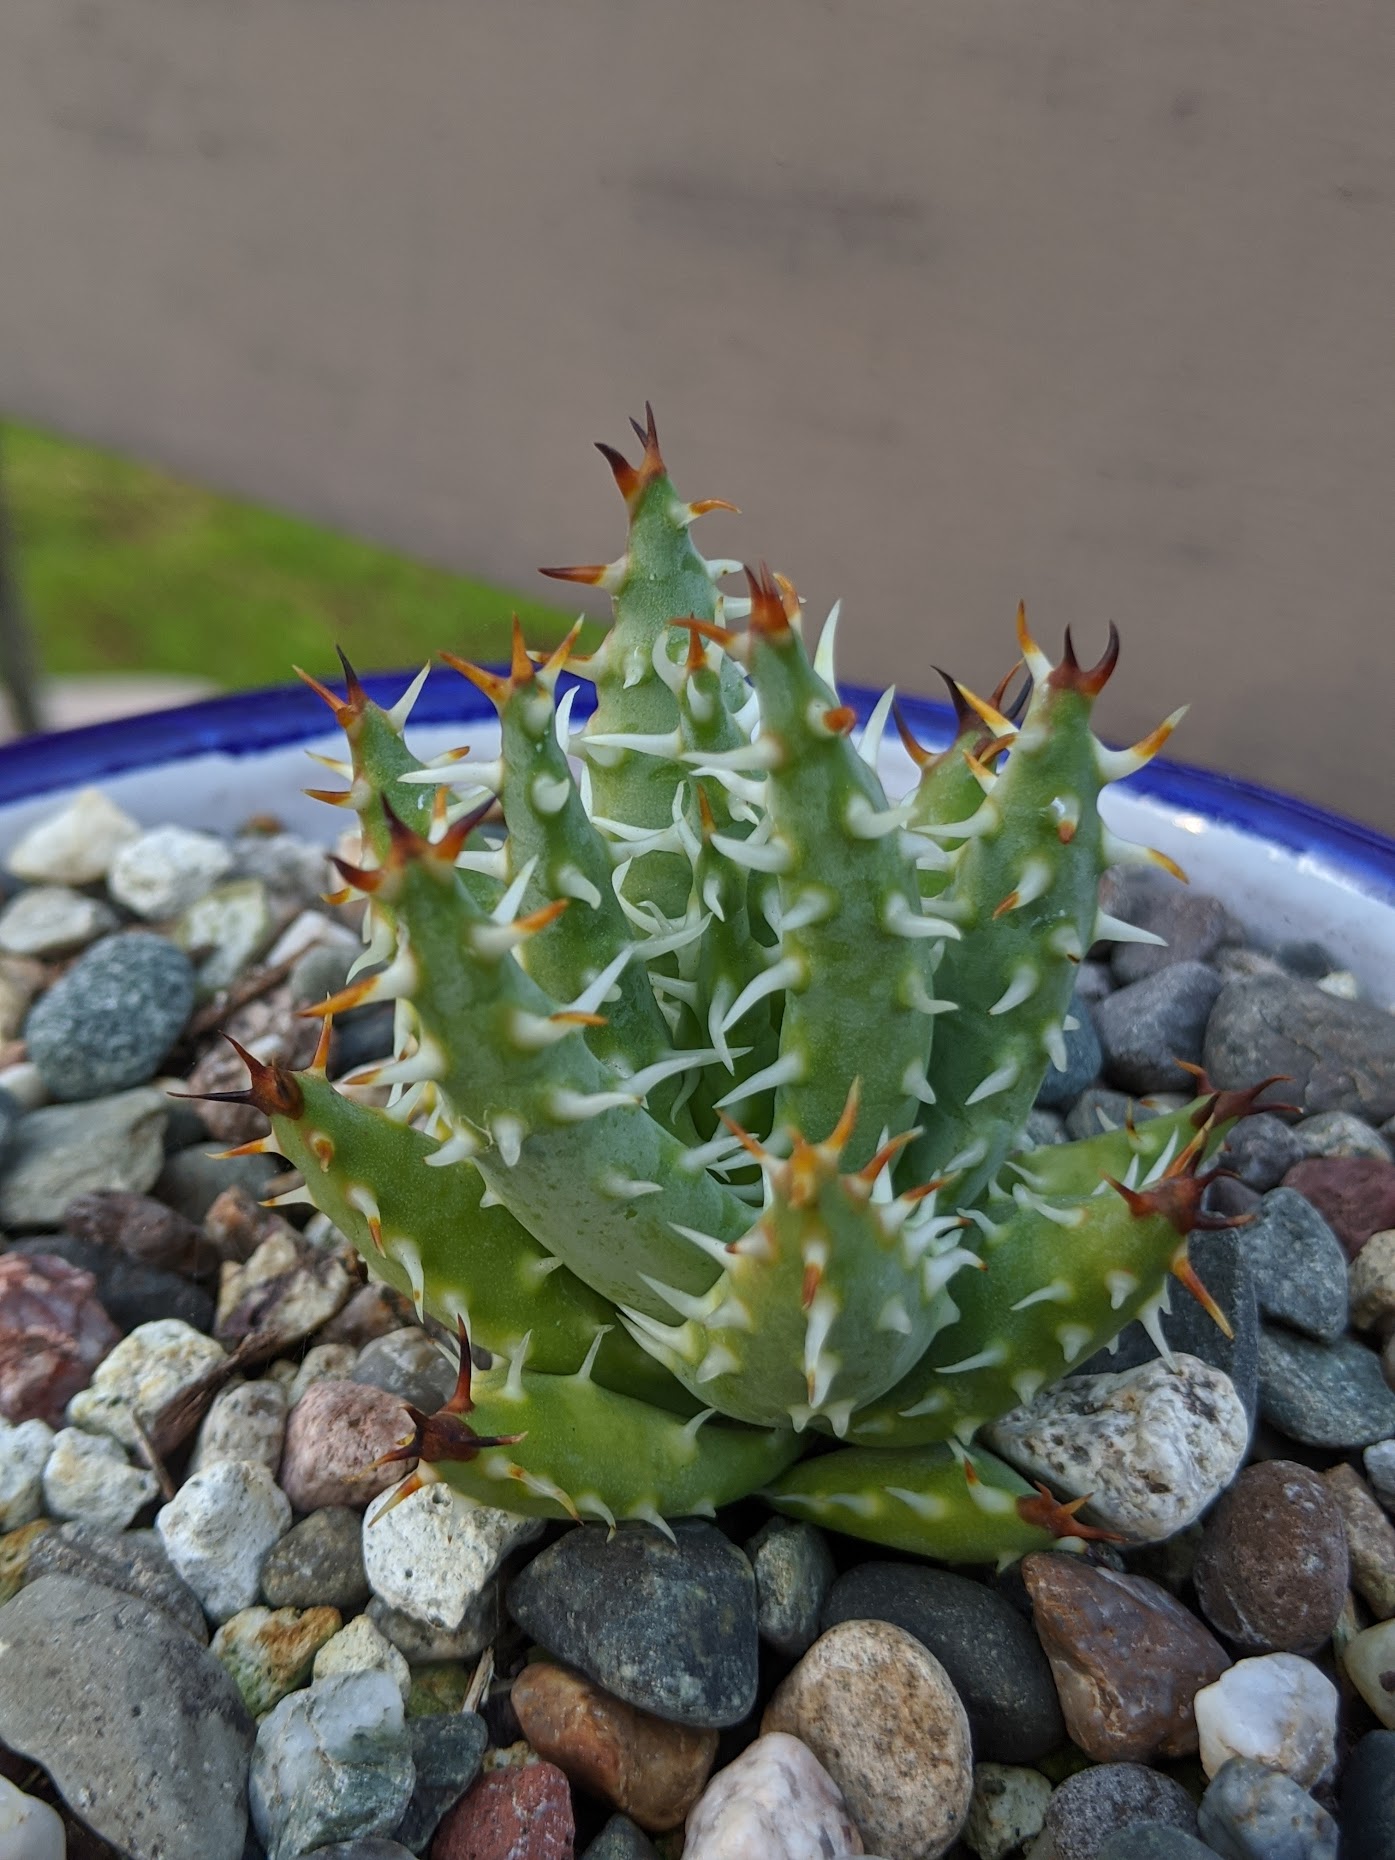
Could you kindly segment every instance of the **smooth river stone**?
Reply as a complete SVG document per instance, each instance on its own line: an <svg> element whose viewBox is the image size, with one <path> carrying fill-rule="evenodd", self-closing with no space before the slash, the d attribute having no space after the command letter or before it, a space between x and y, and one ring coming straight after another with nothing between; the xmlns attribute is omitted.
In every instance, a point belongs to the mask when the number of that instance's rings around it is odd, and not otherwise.
<svg viewBox="0 0 1395 1860"><path fill-rule="evenodd" d="M1240 1661L1211 1685L1200 1690L1194 1702L1199 1735L1201 1765L1210 1778L1232 1757L1246 1757L1290 1775L1306 1789L1330 1777L1336 1765L1337 1689L1315 1665L1293 1654L1281 1652Z"/></svg>
<svg viewBox="0 0 1395 1860"><path fill-rule="evenodd" d="M830 1860L831 1856L857 1856L864 1851L862 1839L833 1778L803 1742L781 1731L763 1734L713 1779L688 1818L683 1860Z"/></svg>
<svg viewBox="0 0 1395 1860"><path fill-rule="evenodd" d="M1341 1610L1347 1586L1349 1562L1342 1517L1334 1494L1320 1476L1293 1461L1271 1460L1249 1465L1221 1499L1207 1521L1192 1571L1201 1608L1211 1625L1245 1651L1313 1653L1329 1638Z"/></svg>
<svg viewBox="0 0 1395 1860"><path fill-rule="evenodd" d="M1198 1688L1215 1680L1231 1664L1228 1655L1194 1616L1163 1588L1148 1579L1090 1566L1067 1554L1033 1553L1022 1561L1022 1575L1033 1603L1035 1623L1051 1664L1071 1740L1097 1762L1144 1762L1193 1754L1199 1745L1192 1701Z"/></svg>

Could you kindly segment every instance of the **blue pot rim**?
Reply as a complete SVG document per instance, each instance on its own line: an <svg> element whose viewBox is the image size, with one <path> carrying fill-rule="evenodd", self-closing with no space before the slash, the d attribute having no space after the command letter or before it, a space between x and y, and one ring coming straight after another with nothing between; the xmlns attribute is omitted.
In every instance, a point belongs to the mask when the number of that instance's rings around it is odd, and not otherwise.
<svg viewBox="0 0 1395 1860"><path fill-rule="evenodd" d="M246 757L324 735L330 726L323 703L299 684L254 690L0 745L0 806L205 754ZM1293 795L1179 762L1159 759L1130 779L1129 789L1179 813L1193 813L1298 854L1320 854L1370 890L1395 898L1395 840ZM493 720L493 706L464 680L429 678L412 714L415 724L479 723ZM935 747L949 741L953 723L948 705L902 695L899 706L920 739ZM411 674L377 673L362 678L373 700L388 705L399 697ZM840 686L841 695L864 721L881 692L865 686ZM565 677L561 684L579 683L575 713L585 716L593 701L591 686Z"/></svg>

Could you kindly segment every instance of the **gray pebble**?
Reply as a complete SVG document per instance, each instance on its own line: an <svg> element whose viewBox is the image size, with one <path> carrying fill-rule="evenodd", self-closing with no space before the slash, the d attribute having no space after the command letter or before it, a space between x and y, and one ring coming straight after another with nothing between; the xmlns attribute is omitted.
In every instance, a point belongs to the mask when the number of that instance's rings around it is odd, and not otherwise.
<svg viewBox="0 0 1395 1860"><path fill-rule="evenodd" d="M1027 1114L1023 1128L1027 1142L1024 1148L1058 1144L1067 1141L1065 1118L1060 1111L1044 1108L1039 1105L1032 1108Z"/></svg>
<svg viewBox="0 0 1395 1860"><path fill-rule="evenodd" d="M1292 1128L1275 1115L1263 1112L1239 1120L1228 1133L1218 1160L1220 1166L1234 1171L1246 1185L1262 1194L1278 1186L1286 1173L1302 1159L1305 1153Z"/></svg>
<svg viewBox="0 0 1395 1860"><path fill-rule="evenodd" d="M1101 902L1109 913L1163 938L1164 944L1122 943L1112 946L1110 963L1117 985L1129 985L1182 961L1210 962L1223 948L1244 942L1244 930L1218 898L1195 890L1156 870L1134 868L1108 871L1101 886Z"/></svg>
<svg viewBox="0 0 1395 1860"><path fill-rule="evenodd" d="M1101 1047L1090 1008L1077 991L1072 996L1066 1018L1077 1023L1063 1032L1067 1064L1063 1070L1057 1070L1053 1063L1048 1064L1036 1097L1037 1106L1048 1109L1064 1111L1077 1099L1081 1091L1099 1075L1102 1059Z"/></svg>
<svg viewBox="0 0 1395 1860"><path fill-rule="evenodd" d="M39 1535L30 1551L25 1573L29 1582L48 1574L78 1577L136 1597L159 1608L203 1645L208 1643L208 1628L199 1600L174 1569L154 1531L118 1531L71 1520Z"/></svg>
<svg viewBox="0 0 1395 1860"><path fill-rule="evenodd" d="M1108 962L1087 960L1080 963L1076 971L1075 984L1075 994L1088 1005L1092 1005L1111 993L1115 985Z"/></svg>
<svg viewBox="0 0 1395 1860"><path fill-rule="evenodd" d="M758 1645L755 1578L746 1557L716 1527L697 1519L676 1522L672 1540L649 1526L631 1526L611 1536L604 1527L587 1525L572 1529L541 1552L511 1583L508 1595L509 1612L526 1633L625 1701L679 1723L720 1729L746 1718L756 1700Z"/></svg>
<svg viewBox="0 0 1395 1860"><path fill-rule="evenodd" d="M1104 1077L1119 1088L1134 1092L1188 1090L1194 1082L1175 1062L1200 1063L1208 1017L1223 985L1214 970L1199 962L1183 960L1114 993L1094 1008L1095 1023L1103 1056Z"/></svg>
<svg viewBox="0 0 1395 1860"><path fill-rule="evenodd" d="M241 1860L246 1825L248 1768L254 1729L235 1686L218 1661L160 1607L79 1577L49 1573L28 1584L0 1612L0 1741L40 1763L82 1819L130 1860Z"/></svg>
<svg viewBox="0 0 1395 1860"><path fill-rule="evenodd" d="M765 1641L779 1651L795 1658L803 1654L819 1634L820 1614L836 1573L833 1558L821 1531L807 1523L772 1516L745 1547L756 1579L759 1634Z"/></svg>
<svg viewBox="0 0 1395 1860"><path fill-rule="evenodd" d="M1316 981L1333 971L1339 965L1327 946L1315 939L1291 939L1279 943L1272 951L1274 959L1291 974L1301 979Z"/></svg>
<svg viewBox="0 0 1395 1860"><path fill-rule="evenodd" d="M658 1860L658 1851L648 1837L628 1816L616 1813L609 1818L600 1832L583 1851L582 1860Z"/></svg>
<svg viewBox="0 0 1395 1860"><path fill-rule="evenodd" d="M1227 1860L1338 1860L1338 1831L1336 1822L1292 1777L1249 1759L1237 1757L1225 1763L1210 1782L1198 1811L1199 1829L1207 1844Z"/></svg>
<svg viewBox="0 0 1395 1860"><path fill-rule="evenodd" d="M21 891L0 909L0 953L49 959L80 949L116 927L117 916L106 903L64 886L38 886Z"/></svg>
<svg viewBox="0 0 1395 1860"><path fill-rule="evenodd" d="M362 1514L344 1507L329 1507L309 1514L274 1545L261 1569L261 1594L270 1607L333 1606L347 1612L366 1604L369 1594L362 1549Z"/></svg>
<svg viewBox="0 0 1395 1860"><path fill-rule="evenodd" d="M1270 1424L1291 1439L1315 1446L1347 1450L1371 1444L1395 1434L1395 1393L1385 1383L1377 1355L1356 1340L1342 1337L1325 1346L1279 1327L1263 1325L1259 1345L1260 1412Z"/></svg>
<svg viewBox="0 0 1395 1860"><path fill-rule="evenodd" d="M1395 1114L1395 1016L1374 1011L1367 1005L1336 999L1310 983L1279 975L1260 975L1229 982L1216 1001L1207 1028L1203 1059L1208 1073L1219 1087L1241 1087L1272 1074L1288 1074L1286 1082L1271 1089L1271 1099L1297 1104L1307 1113L1347 1109L1376 1127Z"/></svg>
<svg viewBox="0 0 1395 1860"><path fill-rule="evenodd" d="M359 1384L375 1387L397 1396L426 1413L433 1413L449 1399L455 1385L456 1371L425 1330L409 1325L370 1341L360 1352L350 1379Z"/></svg>
<svg viewBox="0 0 1395 1860"><path fill-rule="evenodd" d="M1328 1223L1312 1204L1294 1189L1278 1187L1265 1194L1254 1222L1240 1235L1251 1265L1259 1309L1263 1314L1322 1342L1334 1341L1346 1330L1348 1317L1348 1279L1346 1255Z"/></svg>
<svg viewBox="0 0 1395 1860"><path fill-rule="evenodd" d="M414 1854L422 1854L444 1815L454 1806L476 1778L489 1737L483 1719L473 1711L418 1717L407 1724L415 1770L415 1783L411 1799L393 1835Z"/></svg>
<svg viewBox="0 0 1395 1860"><path fill-rule="evenodd" d="M1066 1134L1068 1139L1075 1140L1098 1136L1104 1131L1122 1127L1130 1118L1137 1125L1157 1115L1158 1111L1126 1093L1102 1086L1089 1086L1083 1091L1066 1116Z"/></svg>
<svg viewBox="0 0 1395 1860"><path fill-rule="evenodd" d="M143 931L104 938L81 957L35 1004L24 1026L28 1051L53 1099L77 1102L105 1096L149 1081L183 1029L194 1004L193 970L186 956L165 938Z"/></svg>
<svg viewBox="0 0 1395 1860"><path fill-rule="evenodd" d="M89 1190L127 1189L142 1193L151 1187L161 1170L166 1112L163 1094L149 1088L139 1088L79 1104L49 1105L28 1113L16 1126L0 1184L0 1226L20 1231L58 1227L68 1201Z"/></svg>
<svg viewBox="0 0 1395 1860"><path fill-rule="evenodd" d="M498 1581L488 1582L458 1627L452 1631L437 1628L373 1595L365 1612L382 1635L414 1666L475 1659L498 1636L503 1620L501 1590Z"/></svg>
<svg viewBox="0 0 1395 1860"><path fill-rule="evenodd" d="M1349 1157L1363 1156L1382 1161L1391 1161L1391 1148L1384 1137L1366 1121L1349 1111L1322 1111L1293 1125L1292 1134L1303 1156Z"/></svg>
<svg viewBox="0 0 1395 1860"><path fill-rule="evenodd" d="M276 1158L260 1155L226 1158L222 1155L225 1144L204 1142L168 1155L154 1185L157 1197L187 1219L199 1224L223 1190L231 1186L242 1186L256 1199L264 1192L264 1185L285 1166Z"/></svg>
<svg viewBox="0 0 1395 1860"><path fill-rule="evenodd" d="M1203 1841L1177 1827L1155 1821L1143 1821L1108 1834L1096 1851L1096 1860L1213 1860L1214 1850Z"/></svg>
<svg viewBox="0 0 1395 1860"><path fill-rule="evenodd" d="M1055 1860L1095 1860L1107 1836L1143 1823L1161 1823L1195 1836L1198 1820L1191 1800L1179 1783L1145 1766L1129 1763L1101 1764L1067 1778L1056 1790L1047 1809L1044 1832Z"/></svg>

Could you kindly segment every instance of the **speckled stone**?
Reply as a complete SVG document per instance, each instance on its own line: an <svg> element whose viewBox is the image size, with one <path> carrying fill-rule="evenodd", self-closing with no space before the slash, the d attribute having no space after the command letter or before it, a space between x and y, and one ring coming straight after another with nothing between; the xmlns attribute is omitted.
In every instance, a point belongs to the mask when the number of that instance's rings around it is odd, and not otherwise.
<svg viewBox="0 0 1395 1860"><path fill-rule="evenodd" d="M1297 1103L1308 1114L1333 1109L1350 1110L1376 1126L1395 1113L1395 1018L1371 1011L1368 1005L1336 1000L1311 983L1276 974L1261 974L1230 981L1216 1002L1207 1025L1203 1064L1218 1087L1243 1087L1270 1075L1285 1075L1285 1082L1272 1089L1271 1100Z"/></svg>
<svg viewBox="0 0 1395 1860"><path fill-rule="evenodd" d="M1246 1185L1262 1194L1277 1187L1288 1170L1301 1160L1305 1153L1291 1126L1272 1113L1261 1112L1239 1120L1227 1133L1218 1162L1220 1166L1234 1171Z"/></svg>
<svg viewBox="0 0 1395 1860"><path fill-rule="evenodd" d="M1289 1774L1306 1789L1331 1777L1336 1765L1337 1689L1314 1664L1289 1652L1277 1652L1241 1661L1197 1693L1194 1703L1200 1740L1201 1765L1210 1778L1232 1757L1244 1757Z"/></svg>
<svg viewBox="0 0 1395 1860"><path fill-rule="evenodd" d="M745 1555L713 1526L694 1519L675 1523L672 1540L649 1526L629 1526L611 1536L601 1525L572 1529L541 1552L511 1583L506 1601L511 1615L527 1633L618 1697L662 1717L703 1728L720 1728L746 1718L756 1700L758 1637L755 1578Z"/></svg>
<svg viewBox="0 0 1395 1860"><path fill-rule="evenodd" d="M543 1521L472 1502L442 1480L420 1487L400 1502L392 1492L373 1504L366 1513L362 1540L365 1570L370 1587L386 1604L411 1614L433 1629L454 1635L477 1607L483 1592L506 1555L543 1534Z"/></svg>
<svg viewBox="0 0 1395 1860"><path fill-rule="evenodd" d="M1071 1740L1097 1762L1144 1762L1193 1754L1198 1746L1192 1701L1199 1687L1216 1679L1231 1662L1223 1649L1187 1609L1157 1584L1145 1578L1091 1566L1074 1557L1056 1553L1033 1553L1022 1560L1022 1575L1033 1604L1035 1624L1051 1664Z"/></svg>
<svg viewBox="0 0 1395 1860"><path fill-rule="evenodd" d="M81 887L104 878L118 849L141 833L138 824L98 788L88 785L77 792L62 808L44 816L22 834L5 856L5 869L29 884L56 884Z"/></svg>
<svg viewBox="0 0 1395 1860"><path fill-rule="evenodd" d="M1338 1860L1338 1824L1290 1777L1240 1757L1224 1764L1206 1791L1198 1813L1200 1831L1210 1846L1226 1860Z"/></svg>
<svg viewBox="0 0 1395 1860"><path fill-rule="evenodd" d="M1357 1327L1387 1337L1395 1327L1395 1228L1372 1234L1348 1269L1348 1277L1352 1323Z"/></svg>
<svg viewBox="0 0 1395 1860"><path fill-rule="evenodd" d="M377 1671L387 1674L397 1686L405 1706L411 1695L412 1683L410 1667L401 1652L387 1640L367 1614L359 1614L322 1646L314 1655L313 1676L316 1681L347 1672Z"/></svg>
<svg viewBox="0 0 1395 1860"><path fill-rule="evenodd" d="M256 1602L261 1567L271 1547L291 1524L291 1506L264 1466L248 1461L223 1461L191 1477L156 1516L156 1527L171 1562L198 1596L210 1618L218 1623Z"/></svg>
<svg viewBox="0 0 1395 1860"><path fill-rule="evenodd" d="M49 1515L60 1520L80 1519L91 1524L121 1530L133 1522L140 1510L159 1496L159 1483L149 1469L132 1465L121 1445L109 1436L91 1434L75 1428L63 1428L56 1433L43 1475L44 1505Z"/></svg>
<svg viewBox="0 0 1395 1860"><path fill-rule="evenodd" d="M1109 1082L1128 1092L1185 1091L1192 1082L1176 1061L1199 1064L1209 1014L1224 984L1214 969L1198 961L1180 961L1117 990L1094 1007L1094 1020L1103 1054L1102 1070Z"/></svg>
<svg viewBox="0 0 1395 1860"><path fill-rule="evenodd" d="M68 1409L69 1420L76 1426L110 1435L129 1450L139 1450L141 1442L132 1418L133 1411L147 1430L168 1402L198 1383L207 1373L223 1365L227 1357L219 1344L179 1319L156 1319L136 1328L116 1345L98 1366L88 1387L72 1397Z"/></svg>
<svg viewBox="0 0 1395 1860"><path fill-rule="evenodd" d="M1342 1650L1342 1664L1348 1676L1374 1714L1387 1729L1395 1729L1395 1620L1385 1620L1356 1634Z"/></svg>
<svg viewBox="0 0 1395 1860"><path fill-rule="evenodd" d="M806 1744L837 1783L868 1850L889 1860L937 1860L958 1836L967 1818L973 1785L969 1720L944 1668L915 1637L883 1621L845 1621L822 1636L776 1690L761 1720L762 1734L783 1730Z"/></svg>
<svg viewBox="0 0 1395 1860"><path fill-rule="evenodd" d="M34 1521L42 1512L42 1473L53 1443L53 1431L44 1420L35 1417L13 1426L0 1418L0 1533L6 1533Z"/></svg>
<svg viewBox="0 0 1395 1860"><path fill-rule="evenodd" d="M504 1622L500 1583L496 1581L487 1584L457 1629L451 1632L431 1626L404 1610L390 1606L379 1597L373 1595L365 1613L414 1668L444 1662L472 1661L497 1638Z"/></svg>
<svg viewBox="0 0 1395 1860"><path fill-rule="evenodd" d="M1200 1606L1207 1620L1237 1646L1249 1651L1311 1653L1325 1644L1340 1613L1348 1581L1348 1555L1342 1516L1331 1490L1318 1475L1291 1461L1272 1460L1247 1466L1208 1517L1193 1571Z"/></svg>
<svg viewBox="0 0 1395 1860"><path fill-rule="evenodd" d="M351 1375L354 1382L378 1388L428 1413L434 1413L449 1397L455 1385L456 1370L426 1332L414 1325L393 1330L364 1345Z"/></svg>
<svg viewBox="0 0 1395 1860"><path fill-rule="evenodd" d="M185 1025L194 1003L193 971L187 957L165 938L142 931L107 937L91 948L38 1000L24 1024L28 1053L54 1100L91 1100L146 1083L154 1074Z"/></svg>
<svg viewBox="0 0 1395 1860"><path fill-rule="evenodd" d="M389 1835L395 1830L411 1797L415 1776L400 1694L385 1674L369 1672L340 1675L285 1697L260 1724L251 1768L249 1799L253 1822L271 1860L289 1860L328 1842L368 1835Z"/></svg>
<svg viewBox="0 0 1395 1860"><path fill-rule="evenodd" d="M207 1624L198 1598L173 1568L154 1530L117 1530L72 1520L46 1531L30 1550L27 1573L31 1580L46 1574L74 1576L135 1597L159 1608L203 1645L209 1640Z"/></svg>
<svg viewBox="0 0 1395 1860"><path fill-rule="evenodd" d="M983 1860L1004 1860L1005 1856L1025 1846L1041 1832L1052 1789L1050 1781L1036 1769L983 1762L975 1764L972 1800L963 1835L964 1843Z"/></svg>
<svg viewBox="0 0 1395 1860"><path fill-rule="evenodd" d="M69 1200L89 1190L122 1189L143 1193L153 1185L161 1170L168 1103L160 1093L145 1086L78 1104L50 1104L26 1113L15 1126L0 1179L0 1224L10 1231L58 1227Z"/></svg>
<svg viewBox="0 0 1395 1860"><path fill-rule="evenodd" d="M424 1853L443 1816L454 1807L477 1777L489 1736L483 1719L472 1711L412 1720L407 1726L416 1776L412 1797L396 1830L396 1837L416 1855Z"/></svg>
<svg viewBox="0 0 1395 1860"><path fill-rule="evenodd" d="M1388 1513L1395 1514L1395 1437L1373 1444L1366 1448L1363 1459L1367 1478L1378 1501Z"/></svg>
<svg viewBox="0 0 1395 1860"><path fill-rule="evenodd" d="M337 1609L322 1607L302 1611L254 1606L233 1615L218 1628L210 1649L233 1679L249 1712L256 1717L263 1715L291 1691L307 1683L316 1653L338 1633L342 1620Z"/></svg>
<svg viewBox="0 0 1395 1860"><path fill-rule="evenodd" d="M835 1566L825 1538L816 1526L800 1521L771 1517L745 1547L756 1578L759 1631L766 1642L788 1656L799 1657L818 1635L820 1614L834 1579Z"/></svg>
<svg viewBox="0 0 1395 1860"><path fill-rule="evenodd" d="M1370 1490L1353 1467L1344 1462L1327 1470L1323 1477L1342 1515L1350 1558L1352 1585L1379 1621L1395 1617L1395 1529Z"/></svg>
<svg viewBox="0 0 1395 1860"><path fill-rule="evenodd" d="M1084 1770L1067 1778L1055 1791L1047 1809L1042 1839L1052 1860L1093 1860L1107 1837L1142 1822L1161 1823L1194 1836L1197 1828L1196 1812L1191 1800L1176 1780L1134 1763L1111 1763Z"/></svg>
<svg viewBox="0 0 1395 1860"><path fill-rule="evenodd" d="M0 952L19 957L53 958L78 950L115 928L117 917L105 902L63 886L37 886L19 893L0 909Z"/></svg>
<svg viewBox="0 0 1395 1860"><path fill-rule="evenodd" d="M1253 1223L1238 1237L1250 1261L1259 1309L1265 1315L1323 1342L1335 1340L1346 1329L1348 1314L1347 1259L1334 1233L1317 1209L1292 1187L1277 1187L1264 1195Z"/></svg>
<svg viewBox="0 0 1395 1860"><path fill-rule="evenodd" d="M833 1856L854 1856L863 1853L863 1841L835 1781L803 1742L779 1731L760 1736L714 1777L688 1819L683 1860L833 1860Z"/></svg>
<svg viewBox="0 0 1395 1860"><path fill-rule="evenodd" d="M1065 1727L1050 1666L1031 1624L996 1591L962 1575L921 1565L870 1561L855 1565L836 1580L822 1614L824 1631L848 1619L884 1620L914 1635L945 1668L968 1714L975 1756L1006 1762L1028 1762L1045 1755L1065 1741Z"/></svg>
<svg viewBox="0 0 1395 1860"><path fill-rule="evenodd" d="M575 1825L568 1780L554 1765L539 1762L498 1767L485 1774L443 1819L431 1848L431 1860L573 1860Z"/></svg>
<svg viewBox="0 0 1395 1860"><path fill-rule="evenodd" d="M1344 1450L1365 1446L1395 1434L1395 1394L1384 1380L1378 1355L1357 1340L1346 1336L1324 1345L1277 1327L1263 1326L1259 1346L1260 1412L1278 1431L1304 1444Z"/></svg>
<svg viewBox="0 0 1395 1860"><path fill-rule="evenodd" d="M263 1379L226 1387L215 1397L201 1425L189 1467L190 1473L203 1470L219 1460L238 1459L257 1461L274 1476L279 1466L284 1440L288 1402L286 1393L277 1383Z"/></svg>
<svg viewBox="0 0 1395 1860"><path fill-rule="evenodd" d="M351 1611L367 1602L370 1593L362 1554L362 1517L348 1507L326 1507L305 1517L273 1546L261 1570L262 1597L273 1607L309 1607L320 1603Z"/></svg>
<svg viewBox="0 0 1395 1860"><path fill-rule="evenodd" d="M400 1401L380 1391L346 1381L325 1381L312 1384L289 1413L279 1480L297 1510L306 1511L332 1506L363 1510L373 1498L400 1482L402 1467L388 1464L370 1472L373 1462L410 1436L410 1422Z"/></svg>

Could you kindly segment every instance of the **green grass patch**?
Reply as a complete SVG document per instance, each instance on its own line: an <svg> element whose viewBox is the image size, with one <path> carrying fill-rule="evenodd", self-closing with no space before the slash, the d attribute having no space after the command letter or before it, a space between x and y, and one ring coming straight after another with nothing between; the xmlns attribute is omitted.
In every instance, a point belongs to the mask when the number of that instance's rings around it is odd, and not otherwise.
<svg viewBox="0 0 1395 1860"><path fill-rule="evenodd" d="M336 644L362 669L422 664L443 647L480 660L507 658L510 614L518 612L531 646L550 646L563 635L575 614L410 560L357 539L192 485L146 465L15 424L3 429L4 479L16 539L18 579L44 675L155 671L201 676L232 689L287 682L293 663L320 674L336 669Z"/></svg>

